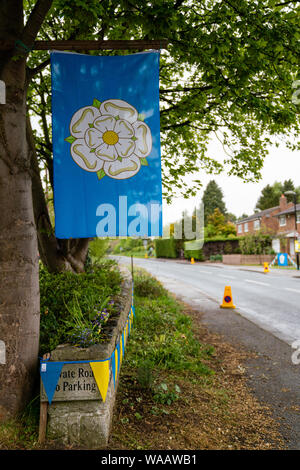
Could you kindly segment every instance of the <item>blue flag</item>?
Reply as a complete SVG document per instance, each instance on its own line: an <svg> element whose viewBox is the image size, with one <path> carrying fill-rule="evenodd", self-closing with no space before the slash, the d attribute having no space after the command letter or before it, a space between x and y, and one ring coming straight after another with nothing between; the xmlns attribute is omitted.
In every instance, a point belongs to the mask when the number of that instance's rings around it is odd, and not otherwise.
<svg viewBox="0 0 300 470"><path fill-rule="evenodd" d="M93 56L71 53L53 52L51 56L52 98L52 126L54 169L54 190L55 230L57 238L78 238L114 236L134 236L145 237L162 235L162 202L159 105L159 52L140 53L124 56Z"/></svg>

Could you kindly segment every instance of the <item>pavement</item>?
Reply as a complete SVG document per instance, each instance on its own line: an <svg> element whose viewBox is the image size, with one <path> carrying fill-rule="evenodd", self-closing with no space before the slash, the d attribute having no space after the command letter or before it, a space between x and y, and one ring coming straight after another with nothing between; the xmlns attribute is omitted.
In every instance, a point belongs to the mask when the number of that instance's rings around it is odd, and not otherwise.
<svg viewBox="0 0 300 470"><path fill-rule="evenodd" d="M292 356L295 351L292 346L294 340L300 340L300 273L296 270L271 268L270 273L265 274L261 266L231 266L218 263L191 263L184 260L134 259L134 265L143 267L162 282L166 288L181 300L198 310L202 322L210 331L220 334L227 341L248 351L255 353L254 357L246 362L245 366L248 385L260 402L266 404L271 408L273 416L279 421L281 433L286 442L287 448L293 450L300 450L300 364L293 363ZM220 309L224 286L229 283L232 285L233 299L237 309ZM131 258L117 257L119 262L128 266Z"/></svg>
<svg viewBox="0 0 300 470"><path fill-rule="evenodd" d="M230 270L231 269L239 271L250 271L259 273L264 274L263 266L253 265L232 265L220 263L208 262L197 262L196 260L194 265L202 266L215 267L221 269L226 269ZM296 268L274 267L270 266L269 269L271 273L277 275L281 275L298 278L300 279L300 269L299 272ZM173 263L186 265L190 265L192 263L188 260L184 259L179 259L147 258L150 260L154 260L158 262L167 263Z"/></svg>

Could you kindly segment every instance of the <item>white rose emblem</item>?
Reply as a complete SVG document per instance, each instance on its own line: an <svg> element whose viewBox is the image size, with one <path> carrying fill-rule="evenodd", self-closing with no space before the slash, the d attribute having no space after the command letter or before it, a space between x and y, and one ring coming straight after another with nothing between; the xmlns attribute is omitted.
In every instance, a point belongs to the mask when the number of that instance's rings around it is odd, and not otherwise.
<svg viewBox="0 0 300 470"><path fill-rule="evenodd" d="M96 172L99 179L106 175L112 178L120 180L130 178L139 172L141 165L148 165L146 158L150 153L152 148L152 137L150 129L147 124L142 121L136 109L128 103L122 100L116 99L107 100L101 103L95 99L92 106L83 107L76 111L72 117L70 124L70 136L64 140L71 143L71 155L76 164L88 172Z"/></svg>

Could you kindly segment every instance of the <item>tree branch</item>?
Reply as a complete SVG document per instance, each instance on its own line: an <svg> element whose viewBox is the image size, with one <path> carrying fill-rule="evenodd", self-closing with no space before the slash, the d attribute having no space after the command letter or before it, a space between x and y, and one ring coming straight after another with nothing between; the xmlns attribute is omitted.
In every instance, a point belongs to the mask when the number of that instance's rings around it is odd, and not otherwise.
<svg viewBox="0 0 300 470"><path fill-rule="evenodd" d="M29 50L27 51L24 50L25 55L27 55L29 51L33 46L35 40L37 36L43 22L46 16L52 5L53 0L37 0L37 1L33 9L23 30L20 40Z"/></svg>
<svg viewBox="0 0 300 470"><path fill-rule="evenodd" d="M188 87L169 89L160 89L160 94L164 94L176 92L176 93L180 92L199 91L205 91L209 90L213 88L212 86L208 85L209 86L195 87Z"/></svg>
<svg viewBox="0 0 300 470"><path fill-rule="evenodd" d="M27 67L27 82L29 82L34 76L40 72L46 67L50 64L50 58L49 58L44 61L40 63L37 67L33 68L31 68Z"/></svg>

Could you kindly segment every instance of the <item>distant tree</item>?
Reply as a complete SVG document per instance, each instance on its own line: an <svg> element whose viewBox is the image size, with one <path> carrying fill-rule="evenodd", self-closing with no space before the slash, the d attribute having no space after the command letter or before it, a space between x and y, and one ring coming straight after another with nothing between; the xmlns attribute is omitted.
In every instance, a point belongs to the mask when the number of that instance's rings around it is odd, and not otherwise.
<svg viewBox="0 0 300 470"><path fill-rule="evenodd" d="M296 188L292 180L288 179L282 183L277 181L272 184L274 185L267 185L263 188L260 196L255 207L255 211L261 211L273 207L278 206L280 196L287 191L295 191L299 198L300 188ZM287 195L287 201L290 202L294 201L293 195Z"/></svg>
<svg viewBox="0 0 300 470"><path fill-rule="evenodd" d="M211 215L209 215L207 225L205 228L205 238L209 238L217 236L222 236L226 237L229 235L236 235L236 226L232 223L227 221L225 215L221 213L221 212L217 207Z"/></svg>
<svg viewBox="0 0 300 470"><path fill-rule="evenodd" d="M262 189L261 194L256 204L255 210L257 211L261 211L278 205L279 198L281 194L281 192L277 192L276 188L275 187L268 184Z"/></svg>
<svg viewBox="0 0 300 470"><path fill-rule="evenodd" d="M242 220L246 218L248 218L248 214L244 213L239 217L238 218L237 220Z"/></svg>
<svg viewBox="0 0 300 470"><path fill-rule="evenodd" d="M282 194L286 192L287 191L295 191L297 195L297 191L293 182L291 179L287 179L289 180L285 180L282 186ZM292 195L286 195L287 201L290 202L294 202L294 196Z"/></svg>
<svg viewBox="0 0 300 470"><path fill-rule="evenodd" d="M238 219L236 215L232 213L227 213L226 216L227 221L230 222L235 223L237 220Z"/></svg>
<svg viewBox="0 0 300 470"><path fill-rule="evenodd" d="M221 188L216 184L215 180L211 180L207 185L202 198L202 202L204 206L204 225L206 226L208 222L209 216L213 215L216 208L219 209L220 213L225 216L227 212L226 209L225 203L223 200L223 193Z"/></svg>

